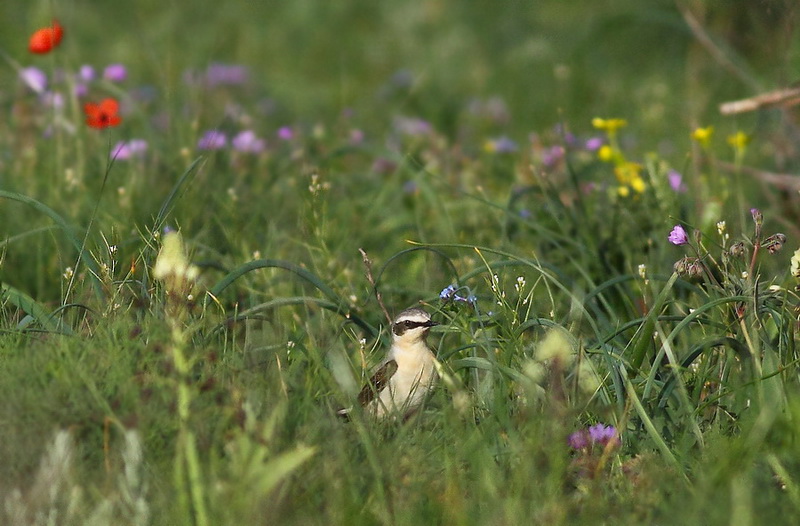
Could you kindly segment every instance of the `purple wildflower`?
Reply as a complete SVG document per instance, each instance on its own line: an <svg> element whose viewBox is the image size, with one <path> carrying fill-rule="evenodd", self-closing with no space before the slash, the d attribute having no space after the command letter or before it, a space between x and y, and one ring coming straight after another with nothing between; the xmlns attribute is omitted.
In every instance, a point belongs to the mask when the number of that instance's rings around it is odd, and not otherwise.
<svg viewBox="0 0 800 526"><path fill-rule="evenodd" d="M64 104L64 99L63 95L59 92L48 91L42 94L40 98L43 104L49 107L57 109L63 108Z"/></svg>
<svg viewBox="0 0 800 526"><path fill-rule="evenodd" d="M365 136L363 131L359 129L351 129L349 135L350 139L349 140L350 144L355 145L359 145L363 143Z"/></svg>
<svg viewBox="0 0 800 526"><path fill-rule="evenodd" d="M213 87L221 85L241 85L247 82L249 76L249 72L246 66L215 63L208 66L205 75L205 79L206 83L209 87Z"/></svg>
<svg viewBox="0 0 800 526"><path fill-rule="evenodd" d="M223 133L216 130L208 130L199 140L197 146L201 150L216 150L224 148L227 144L227 138Z"/></svg>
<svg viewBox="0 0 800 526"><path fill-rule="evenodd" d="M82 98L88 95L89 89L87 84L82 82L76 82L73 87L73 93L76 98Z"/></svg>
<svg viewBox="0 0 800 526"><path fill-rule="evenodd" d="M77 77L80 81L85 82L90 82L94 80L96 76L95 70L93 66L89 65L82 65L79 69Z"/></svg>
<svg viewBox="0 0 800 526"><path fill-rule="evenodd" d="M576 450L581 450L587 448L590 444L590 437L588 432L584 429L573 432L574 433L570 434L567 440L569 446Z"/></svg>
<svg viewBox="0 0 800 526"><path fill-rule="evenodd" d="M587 140L585 144L585 149L591 151L595 151L599 149L604 143L603 139L599 137L594 137Z"/></svg>
<svg viewBox="0 0 800 526"><path fill-rule="evenodd" d="M128 141L119 141L112 149L111 154L111 158L117 160L128 160L137 157L142 157L146 152L148 148L147 142L143 139L132 139Z"/></svg>
<svg viewBox="0 0 800 526"><path fill-rule="evenodd" d="M689 241L688 236L684 228L680 225L675 225L668 237L668 241L673 244L677 246L686 245Z"/></svg>
<svg viewBox="0 0 800 526"><path fill-rule="evenodd" d="M394 119L393 126L400 134L411 136L416 136L425 135L431 132L432 128L431 124L423 119L412 117L405 117L399 116Z"/></svg>
<svg viewBox="0 0 800 526"><path fill-rule="evenodd" d="M686 185L683 183L683 179L681 174L675 170L670 170L667 175L668 180L669 184L673 191L679 193L683 193L687 191Z"/></svg>
<svg viewBox="0 0 800 526"><path fill-rule="evenodd" d="M555 145L550 148L545 150L542 156L542 162L546 167L551 168L561 161L564 157L565 151L564 147L560 145Z"/></svg>
<svg viewBox="0 0 800 526"><path fill-rule="evenodd" d="M621 445L619 434L614 426L609 426L599 423L587 428L579 430L570 434L567 440L569 446L576 450L584 450L595 445L605 448L608 444L612 444L614 448Z"/></svg>
<svg viewBox="0 0 800 526"><path fill-rule="evenodd" d="M607 426L601 423L598 423L588 428L589 437L594 444L598 444L605 447L608 443L613 443L618 446L619 438L616 428L613 426Z"/></svg>
<svg viewBox="0 0 800 526"><path fill-rule="evenodd" d="M287 126L283 126L279 128L277 134L279 139L286 141L289 141L293 139L295 134L291 127Z"/></svg>
<svg viewBox="0 0 800 526"><path fill-rule="evenodd" d="M38 94L42 94L47 87L47 76L45 72L34 66L24 68L20 71L19 75L22 81L33 91Z"/></svg>
<svg viewBox="0 0 800 526"><path fill-rule="evenodd" d="M103 76L104 79L113 82L122 82L126 80L127 76L127 71L124 65L117 63L108 66L104 69Z"/></svg>
<svg viewBox="0 0 800 526"><path fill-rule="evenodd" d="M263 139L258 137L253 130L245 130L236 135L231 141L231 144L234 149L241 152L257 154L263 152L266 147L266 141Z"/></svg>

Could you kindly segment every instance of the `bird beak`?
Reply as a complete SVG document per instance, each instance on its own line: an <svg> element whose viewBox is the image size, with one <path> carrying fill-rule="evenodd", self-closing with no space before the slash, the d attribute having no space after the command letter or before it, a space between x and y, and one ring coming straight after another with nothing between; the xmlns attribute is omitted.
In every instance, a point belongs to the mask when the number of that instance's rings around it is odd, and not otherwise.
<svg viewBox="0 0 800 526"><path fill-rule="evenodd" d="M428 327L432 327L440 325L440 323L438 323L432 320L431 320L426 323L427 328Z"/></svg>

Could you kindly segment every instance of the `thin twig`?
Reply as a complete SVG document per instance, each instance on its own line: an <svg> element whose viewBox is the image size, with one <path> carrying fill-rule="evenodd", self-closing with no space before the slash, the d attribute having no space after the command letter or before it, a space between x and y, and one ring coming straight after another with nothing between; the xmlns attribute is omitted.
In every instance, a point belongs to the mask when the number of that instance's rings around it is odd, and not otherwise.
<svg viewBox="0 0 800 526"><path fill-rule="evenodd" d="M382 296L378 289L372 273L372 264L363 248L359 248L359 251L362 256L366 271L366 277L372 287L379 305L381 308L389 324L392 324L392 319L382 300Z"/></svg>
<svg viewBox="0 0 800 526"><path fill-rule="evenodd" d="M714 40L700 22L691 12L691 11L679 1L676 4L684 20L694 36L696 40L700 43L719 65L741 81L757 91L762 89L755 80L742 68L735 63L728 55Z"/></svg>
<svg viewBox="0 0 800 526"><path fill-rule="evenodd" d="M719 107L720 113L724 115L733 115L767 108L778 107L785 108L800 104L800 87L795 87L791 88L781 89L760 94L749 98L722 103Z"/></svg>

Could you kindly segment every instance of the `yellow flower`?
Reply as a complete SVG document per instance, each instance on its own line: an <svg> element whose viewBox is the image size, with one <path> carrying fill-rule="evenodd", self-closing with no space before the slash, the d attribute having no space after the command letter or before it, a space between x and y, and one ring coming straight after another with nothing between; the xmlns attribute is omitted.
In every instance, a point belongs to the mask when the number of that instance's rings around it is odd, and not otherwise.
<svg viewBox="0 0 800 526"><path fill-rule="evenodd" d="M644 180L637 174L631 182L630 185L633 190L639 194L643 194L646 188L646 184Z"/></svg>
<svg viewBox="0 0 800 526"><path fill-rule="evenodd" d="M592 118L592 125L597 129L604 130L610 135L614 135L617 131L619 129L627 125L627 120L618 118L605 119L598 117Z"/></svg>
<svg viewBox="0 0 800 526"><path fill-rule="evenodd" d="M639 174L642 167L638 163L632 162L623 162L615 167L614 171L618 182L624 185L631 185L635 179L641 179Z"/></svg>
<svg viewBox="0 0 800 526"><path fill-rule="evenodd" d="M734 149L739 150L743 150L749 143L751 139L748 135L743 132L739 131L735 134L727 137L727 141Z"/></svg>
<svg viewBox="0 0 800 526"><path fill-rule="evenodd" d="M705 128L697 128L692 132L691 137L696 141L703 147L706 148L709 146L711 138L714 132L714 126L709 126Z"/></svg>
<svg viewBox="0 0 800 526"><path fill-rule="evenodd" d="M630 194L630 188L627 186L619 186L617 189L617 194L621 197L628 197Z"/></svg>
<svg viewBox="0 0 800 526"><path fill-rule="evenodd" d="M602 145L598 150L598 157L601 161L608 162L613 161L616 155L614 148L608 145Z"/></svg>

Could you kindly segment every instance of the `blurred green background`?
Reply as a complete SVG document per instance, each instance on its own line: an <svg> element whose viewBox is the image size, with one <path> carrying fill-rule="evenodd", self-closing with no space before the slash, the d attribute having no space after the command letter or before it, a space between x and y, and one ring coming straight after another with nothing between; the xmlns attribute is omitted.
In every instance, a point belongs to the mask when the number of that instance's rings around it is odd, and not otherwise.
<svg viewBox="0 0 800 526"><path fill-rule="evenodd" d="M217 61L248 65L262 88L300 119L323 119L344 109L384 107L388 100L397 110L429 119L441 130L456 133L458 114L471 98L499 97L506 103L510 119L503 129L515 137L562 122L585 124L593 115L626 117L643 137L666 138L673 129L686 129L718 119L717 106L721 101L755 95L757 88L770 89L792 82L800 61L798 46L792 34L796 3L788 0L710 2L636 1L458 1L376 2L371 0L227 2L140 0L122 3L99 1L9 1L0 5L0 45L13 56L25 56L26 35L56 14L69 31L81 31L80 45L67 34L64 44L75 64L121 62L129 66L131 77L155 84L170 97L181 97L183 71ZM689 11L731 63L722 65L691 33L682 13ZM408 72L407 85L390 87L398 72ZM734 125L752 129L758 124L744 119Z"/></svg>

